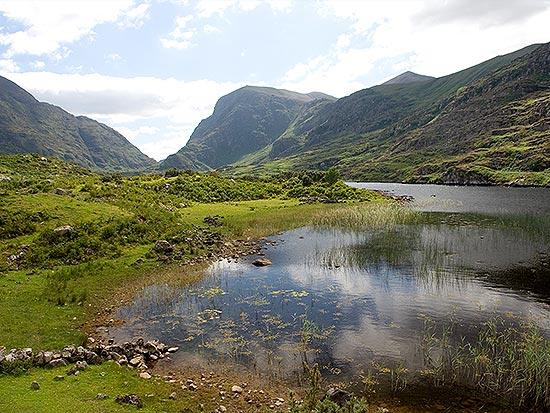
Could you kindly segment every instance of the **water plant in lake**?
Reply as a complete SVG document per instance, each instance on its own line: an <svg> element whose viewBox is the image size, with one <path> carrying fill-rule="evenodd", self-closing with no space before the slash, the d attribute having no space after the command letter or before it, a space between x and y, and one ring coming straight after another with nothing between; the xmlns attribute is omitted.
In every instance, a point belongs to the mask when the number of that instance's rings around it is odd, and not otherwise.
<svg viewBox="0 0 550 413"><path fill-rule="evenodd" d="M511 325L502 318L495 318L484 323L477 336L476 340L468 342L463 338L457 343L452 337L454 332L452 324L437 334L435 325L429 318L425 322L426 328L422 348L428 370L424 371L426 377L431 379L435 386L452 386L456 385L470 387L506 400L521 407L526 406L533 406L545 409L550 408L550 340L543 336L539 329L530 323L525 323L516 327Z"/></svg>
<svg viewBox="0 0 550 413"><path fill-rule="evenodd" d="M361 229L385 227L389 227L397 225L411 224L419 221L422 214L407 207L397 204L366 204L350 206L336 210L328 210L317 213L314 221L316 226L321 228L328 227L335 227L345 229Z"/></svg>

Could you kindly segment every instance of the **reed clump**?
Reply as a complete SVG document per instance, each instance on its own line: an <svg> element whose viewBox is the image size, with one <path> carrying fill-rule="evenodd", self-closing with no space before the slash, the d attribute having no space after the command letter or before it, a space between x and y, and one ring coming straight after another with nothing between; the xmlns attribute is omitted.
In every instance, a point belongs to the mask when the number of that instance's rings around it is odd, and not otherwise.
<svg viewBox="0 0 550 413"><path fill-rule="evenodd" d="M432 378L435 385L446 386L462 386L476 389L518 406L550 409L550 342L532 322L515 327L511 326L501 319L494 319L485 323L478 334L477 340L470 342L452 340L453 328L451 327L436 335L434 325L427 327L423 345L425 360L428 367L428 376Z"/></svg>
<svg viewBox="0 0 550 413"><path fill-rule="evenodd" d="M344 229L387 228L392 226L418 223L421 217L421 213L405 206L397 204L361 204L338 209L321 211L315 218L314 222L317 227L336 227Z"/></svg>

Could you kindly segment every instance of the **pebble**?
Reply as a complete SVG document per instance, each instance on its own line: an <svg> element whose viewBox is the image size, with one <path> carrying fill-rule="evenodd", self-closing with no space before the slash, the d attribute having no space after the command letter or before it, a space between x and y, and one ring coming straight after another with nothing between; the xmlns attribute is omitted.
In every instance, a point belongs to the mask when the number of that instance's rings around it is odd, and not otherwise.
<svg viewBox="0 0 550 413"><path fill-rule="evenodd" d="M243 392L243 391L242 387L241 387L237 385L233 385L231 389L232 392L238 394L244 393Z"/></svg>

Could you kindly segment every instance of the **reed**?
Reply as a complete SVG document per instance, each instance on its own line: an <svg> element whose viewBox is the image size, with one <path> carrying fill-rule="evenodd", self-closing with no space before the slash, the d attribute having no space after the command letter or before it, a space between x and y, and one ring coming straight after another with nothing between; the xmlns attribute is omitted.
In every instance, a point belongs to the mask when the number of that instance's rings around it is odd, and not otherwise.
<svg viewBox="0 0 550 413"><path fill-rule="evenodd" d="M361 204L337 209L320 211L314 218L315 226L322 228L333 227L349 229L386 228L398 225L411 224L416 223L420 221L421 213L397 204Z"/></svg>
<svg viewBox="0 0 550 413"><path fill-rule="evenodd" d="M426 363L428 367L428 375L433 381L434 386L463 386L478 390L520 407L528 407L550 409L550 340L544 337L539 329L530 322L516 327L509 326L506 320L495 318L485 323L478 334L477 340L470 342L452 340L453 328L449 327L438 335L433 324L427 323L426 332L422 346Z"/></svg>

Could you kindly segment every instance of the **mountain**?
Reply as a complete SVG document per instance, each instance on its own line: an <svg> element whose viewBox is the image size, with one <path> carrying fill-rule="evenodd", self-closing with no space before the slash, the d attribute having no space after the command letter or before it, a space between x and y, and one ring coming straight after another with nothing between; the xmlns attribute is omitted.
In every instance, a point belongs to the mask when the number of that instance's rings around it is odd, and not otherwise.
<svg viewBox="0 0 550 413"><path fill-rule="evenodd" d="M418 82L426 81L435 79L434 77L417 74L411 71L407 71L383 83L383 85L398 84L402 84Z"/></svg>
<svg viewBox="0 0 550 413"><path fill-rule="evenodd" d="M347 179L471 184L484 183L550 185L550 156L549 105L550 83L549 44L530 46L509 54L496 57L475 66L447 76L409 83L395 82L361 90L341 99L310 104L303 107L289 127L273 143L247 155L232 165L232 173L266 173L304 169L325 169L335 165Z"/></svg>
<svg viewBox="0 0 550 413"><path fill-rule="evenodd" d="M10 80L0 77L0 153L33 153L74 162L89 168L108 170L135 170L153 166L156 162L142 153L123 136L110 127L84 116L74 116L59 107L38 101L29 93Z"/></svg>
<svg viewBox="0 0 550 413"><path fill-rule="evenodd" d="M332 97L316 91L306 94L266 87L245 86L219 99L211 116L201 121L192 134L188 142L180 151L164 160L159 167L163 169L171 168L198 169L205 170L218 168L239 161L245 156L269 145L285 131L306 105L321 101L326 102L336 100Z"/></svg>

